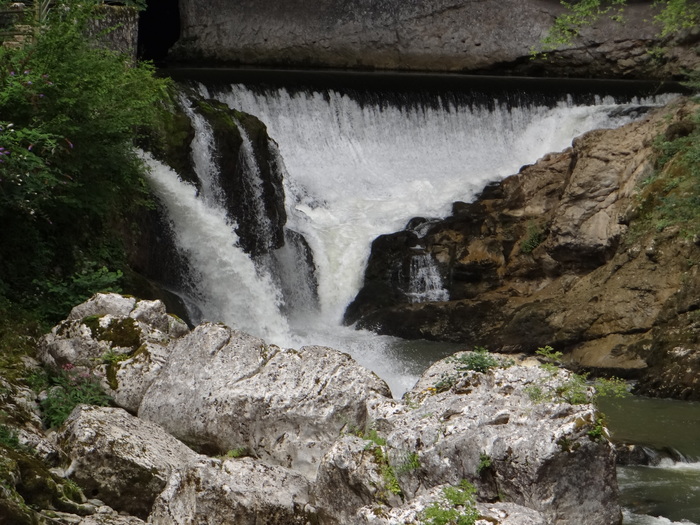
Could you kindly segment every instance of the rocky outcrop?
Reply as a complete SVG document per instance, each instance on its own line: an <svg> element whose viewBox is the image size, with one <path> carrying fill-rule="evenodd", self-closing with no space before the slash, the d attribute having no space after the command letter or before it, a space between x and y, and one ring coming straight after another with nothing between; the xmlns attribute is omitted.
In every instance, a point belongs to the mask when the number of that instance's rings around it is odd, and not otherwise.
<svg viewBox="0 0 700 525"><path fill-rule="evenodd" d="M175 436L201 450L222 455L231 450L238 450L314 477L321 458L342 432L354 428L362 428L370 422L370 406L390 398L390 391L384 382L357 364L346 354L325 347L304 347L299 350L283 349L267 344L262 340L222 325L202 324L191 333L173 344L166 365L145 394L138 411L139 417L158 423Z"/></svg>
<svg viewBox="0 0 700 525"><path fill-rule="evenodd" d="M262 522L271 525L304 525L317 522L316 510L309 503L311 498L309 482L303 475L283 467L267 464L248 458L236 459L204 459L175 474L159 498L149 519L149 523L156 525L188 525L194 522L203 525L255 525Z"/></svg>
<svg viewBox="0 0 700 525"><path fill-rule="evenodd" d="M474 355L461 353L433 365L402 401L391 399L385 383L344 354L328 348L281 349L222 325L203 324L187 334L164 341L163 364L158 370L143 368L144 375L154 374L141 400L138 419L120 408L77 406L53 438L58 457L52 483L75 487L75 501L63 507L60 498L33 500L36 506L60 512L60 523L155 523L246 523L342 525L423 522L434 511L478 517L492 524L570 524L617 525L620 519L613 451L595 408L587 403L593 391L565 371L539 367L536 361L519 362L494 355L491 368L478 373L466 365ZM79 329L78 323L150 319L143 333L163 333L170 320L145 312L160 312L159 305L105 293L72 310L71 330L54 330L42 355L53 366L58 354L48 348L61 348L61 360L94 374L104 365L84 357L93 354L93 333ZM202 456L185 446L178 437L215 457ZM23 490L25 486L14 478L6 482ZM139 367L131 366L127 374L138 375ZM570 405L572 388L578 404ZM0 505L8 501L0 492Z"/></svg>
<svg viewBox="0 0 700 525"><path fill-rule="evenodd" d="M531 60L530 53L546 34L554 19L564 9L554 0L434 0L416 3L398 0L366 1L323 0L312 4L299 1L279 3L272 0L214 1L205 6L192 0L180 2L181 38L171 52L170 58L178 61L257 65L470 72L490 72L556 76L644 78L668 76L698 63L692 49L698 35L684 35L685 39L674 43L661 42L655 37L659 30L651 22L650 2L634 2L625 10L623 23L616 23L606 18L586 29L571 47L550 52L546 59ZM667 45L671 50L665 58L649 54L648 49Z"/></svg>
<svg viewBox="0 0 700 525"><path fill-rule="evenodd" d="M565 523L617 523L620 517L612 447L590 438L598 416L591 406L573 406L566 403L532 403L531 390L549 383L568 384L570 378L564 373L556 379L537 367L527 366L493 370L486 374L474 372L458 373L455 360L439 362L407 397L410 402L376 421L377 432L385 440L370 439L344 438L328 453L319 471L318 505L336 517L331 523L350 523L359 505L371 508L376 516L408 512L419 498L438 487L457 486L465 479L478 488L479 496L488 501L507 501L532 511L534 522ZM566 473L575 471L582 478L568 480ZM387 523L378 519L369 523ZM444 391L446 382L452 385Z"/></svg>
<svg viewBox="0 0 700 525"><path fill-rule="evenodd" d="M547 344L565 352L573 364L645 378L643 382L654 381L656 391L700 397L694 378L678 360L694 360L696 335L693 327L695 263L700 256L698 245L669 220L650 222L651 198L679 199L690 190L681 186L677 194L667 195L683 180L672 172L659 175L654 185L643 185L654 178L653 141L667 130L673 130L692 113L692 108L681 102L616 130L597 130L576 139L569 150L549 155L501 183L486 188L476 203L455 203L452 216L440 221L412 221L407 230L375 240L363 288L346 313L347 322L397 336L465 342L505 351L532 351ZM415 256L426 254L436 264L450 301L415 303L395 277Z"/></svg>
<svg viewBox="0 0 700 525"><path fill-rule="evenodd" d="M66 422L57 438L63 449L72 459L67 474L80 485L85 494L105 502L112 508L145 519L150 513L154 500L163 490L172 472L181 470L197 458L197 454L158 426L130 415L122 409L84 406L76 408Z"/></svg>
<svg viewBox="0 0 700 525"><path fill-rule="evenodd" d="M286 222L285 197L282 179L283 170L275 150L276 146L268 135L265 125L254 116L228 108L225 104L212 100L195 102L195 111L205 117L211 132L213 142L210 146L211 162L218 167L218 185L221 189L224 205L231 220L235 223L240 245L246 252L254 256L265 254L284 245L283 227Z"/></svg>

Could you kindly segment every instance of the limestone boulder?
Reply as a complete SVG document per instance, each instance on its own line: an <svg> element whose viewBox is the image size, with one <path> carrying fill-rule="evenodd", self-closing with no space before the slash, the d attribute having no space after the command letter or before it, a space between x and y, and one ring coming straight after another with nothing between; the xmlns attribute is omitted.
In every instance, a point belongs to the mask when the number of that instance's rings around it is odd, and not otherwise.
<svg viewBox="0 0 700 525"><path fill-rule="evenodd" d="M80 404L71 414L57 436L57 440L72 460L67 475L77 483L88 497L100 499L115 509L145 519L150 512L153 502L164 488L172 472L182 468L199 457L196 453L168 434L156 424L136 418L119 408L94 407Z"/></svg>
<svg viewBox="0 0 700 525"><path fill-rule="evenodd" d="M158 373L167 355L169 342L182 336L190 330L181 319L167 313L162 301L149 301L113 294L97 294L89 300L75 307L66 319L40 340L38 347L38 357L45 364L54 368L78 368L103 379L103 385L118 405L135 412L147 387Z"/></svg>
<svg viewBox="0 0 700 525"><path fill-rule="evenodd" d="M313 490L316 503L324 519L324 523L333 524L344 524L357 522L358 509L367 506L383 506L387 508L398 507L402 505L402 495L384 449L376 442L351 435L339 439L323 458Z"/></svg>
<svg viewBox="0 0 700 525"><path fill-rule="evenodd" d="M597 438L594 429L599 424L597 410L590 404L571 405L558 395L576 387L575 382L568 372L553 373L534 366L515 366L506 368L495 368L486 373L457 371L442 376L431 388L411 391L411 397L419 402L418 406L392 422L394 428L386 437L389 454L405 494L411 496L445 482L456 486L463 478L477 486L481 498L505 500L536 510L553 522L572 524L616 524L620 518L614 451L609 442ZM438 391L449 385L448 391Z"/></svg>
<svg viewBox="0 0 700 525"><path fill-rule="evenodd" d="M215 454L224 454L230 450L245 450L257 457L314 477L320 460L342 432L367 426L372 405L391 398L388 386L375 375L357 364L349 355L324 347L304 347L299 350L283 349L267 344L262 340L219 324L204 323L183 338L173 341L167 361L145 394L138 411L139 417L159 424L176 437L202 451Z"/></svg>
<svg viewBox="0 0 700 525"><path fill-rule="evenodd" d="M310 503L309 482L303 475L280 466L271 465L248 458L233 459L203 459L172 475L167 485L156 501L148 522L157 525L187 525L194 523L205 525L255 525L261 523L272 525L304 525L317 522L315 509Z"/></svg>
<svg viewBox="0 0 700 525"><path fill-rule="evenodd" d="M55 327L40 342L37 355L41 361L49 366L58 367L68 364L93 368L109 355L130 355L146 342L165 344L171 339L179 337L188 331L187 324L175 317L168 315L162 302L158 301L145 301L116 294L97 294L89 300L77 306L72 310L67 319Z"/></svg>
<svg viewBox="0 0 700 525"><path fill-rule="evenodd" d="M465 481L475 486L480 515L494 523L618 524L621 516L615 469L615 451L605 437L599 414L590 403L570 404L576 391L577 402L588 400L594 391L567 371L542 369L535 360L526 360L515 366L507 355L501 357L502 365L484 373L464 370L459 354L434 364L401 403L386 403L377 409L371 427L356 435L339 439L322 460L315 485L316 505L327 523L410 523L448 486L457 487Z"/></svg>
<svg viewBox="0 0 700 525"><path fill-rule="evenodd" d="M420 523L423 518L423 513L427 507L443 500L442 495L444 487L437 487L405 504L400 507L388 508L377 505L362 507L357 514L356 521L357 525L391 525L411 523ZM512 503L503 502L481 503L476 502L476 507L479 516L474 525L547 525L551 522L542 514L534 510Z"/></svg>

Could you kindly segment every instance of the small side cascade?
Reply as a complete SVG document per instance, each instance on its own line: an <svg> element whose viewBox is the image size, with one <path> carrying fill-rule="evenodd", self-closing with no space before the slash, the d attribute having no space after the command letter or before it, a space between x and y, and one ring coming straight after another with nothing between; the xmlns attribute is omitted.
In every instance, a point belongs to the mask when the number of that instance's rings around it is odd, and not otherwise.
<svg viewBox="0 0 700 525"><path fill-rule="evenodd" d="M409 287L406 294L411 303L415 303L441 301L445 301L449 300L449 292L444 288L442 278L438 267L435 261L431 255L427 254L414 255L410 260L409 277Z"/></svg>
<svg viewBox="0 0 700 525"><path fill-rule="evenodd" d="M194 171L200 183L200 195L213 206L225 207L225 198L218 180L220 169L216 160L216 146L212 127L204 116L194 110L192 102L182 95L179 103L190 120L195 133L194 137L190 146L190 154Z"/></svg>

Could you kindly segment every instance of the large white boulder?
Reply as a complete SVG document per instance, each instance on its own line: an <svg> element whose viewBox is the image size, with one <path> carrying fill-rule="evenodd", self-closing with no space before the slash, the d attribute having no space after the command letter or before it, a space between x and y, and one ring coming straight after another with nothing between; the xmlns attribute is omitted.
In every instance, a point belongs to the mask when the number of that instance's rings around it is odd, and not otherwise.
<svg viewBox="0 0 700 525"><path fill-rule="evenodd" d="M196 453L167 433L156 424L138 419L119 408L97 407L79 405L71 414L56 438L72 461L67 473L83 490L88 497L103 501L113 508L145 519L149 514L154 500L164 488L173 471L184 467L198 458Z"/></svg>
<svg viewBox="0 0 700 525"><path fill-rule="evenodd" d="M456 370L457 362L450 358L435 365L408 396L408 409L381 422L385 432L387 454L406 498L410 499L443 484L457 485L465 479L477 486L480 498L505 500L535 510L557 524L606 525L618 523L621 518L613 447L601 436L602 428L597 411L592 404L570 404L563 400L575 390L585 397L590 392L573 375L564 370L554 371L535 366L496 367L484 373Z"/></svg>
<svg viewBox="0 0 700 525"><path fill-rule="evenodd" d="M162 301L146 301L111 293L109 294L97 294L87 301L73 308L67 319L53 328L51 332L41 339L38 346L38 357L44 363L53 367L59 367L67 364L92 368L102 363L106 357L133 354L142 345L148 342L166 345L171 339L180 337L189 331L187 325L181 320L167 313Z"/></svg>
<svg viewBox="0 0 700 525"><path fill-rule="evenodd" d="M175 436L202 451L221 454L234 449L246 449L259 458L299 471L313 479L322 457L342 432L365 427L370 417L370 405L392 398L386 383L359 365L348 355L329 348L315 346L292 350L268 345L262 340L220 324L204 323L186 336L173 342L167 361L145 394L138 412L139 417L158 423Z"/></svg>

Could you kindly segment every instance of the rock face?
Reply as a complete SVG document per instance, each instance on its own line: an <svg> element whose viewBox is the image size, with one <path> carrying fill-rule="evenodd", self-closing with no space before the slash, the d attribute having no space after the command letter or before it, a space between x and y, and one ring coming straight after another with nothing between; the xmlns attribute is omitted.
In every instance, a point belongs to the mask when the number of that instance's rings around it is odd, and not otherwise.
<svg viewBox="0 0 700 525"><path fill-rule="evenodd" d="M402 401L392 399L385 383L341 352L326 348L281 349L225 326L206 323L186 334L163 341L160 367L136 367L134 355L121 362L112 391L118 401L124 377L145 375L143 394L128 397L130 404L140 400L137 419L122 409L78 405L53 438L59 459L54 472L77 483L91 500L77 498L63 507L46 499L37 508L65 508L64 523L135 523L171 524L206 523L354 525L424 522L430 509L442 508L456 515L469 512L494 525L524 524L619 525L620 516L613 450L595 408L587 402L591 389L576 383L569 372L542 368L530 360L516 365L502 355L493 368L482 372L465 369L466 353L435 363ZM41 355L51 365L64 362L93 371L105 366L88 358L94 354L94 334L87 328L132 318L144 323L141 334L162 334L170 324L158 304L105 293L74 309L71 317L46 337ZM569 404L566 392L577 388L578 405ZM215 457L200 455L178 440L182 440Z"/></svg>
<svg viewBox="0 0 700 525"><path fill-rule="evenodd" d="M158 423L180 439L204 451L223 454L230 450L244 450L253 455L314 477L321 458L341 432L367 425L371 416L367 406L390 398L390 391L384 382L357 364L346 354L325 347L305 347L299 350L284 350L267 344L262 340L221 325L203 324L173 345L166 365L147 391L139 408L138 416Z"/></svg>
<svg viewBox="0 0 700 525"><path fill-rule="evenodd" d="M198 455L158 426L132 416L123 410L115 408L91 407L84 405L75 409L63 427L58 439L72 460L69 471L70 475L90 497L102 500L113 508L145 519L150 513L154 500L163 490L172 472L183 468L196 459Z"/></svg>
<svg viewBox="0 0 700 525"><path fill-rule="evenodd" d="M506 73L587 77L603 76L647 78L654 75L667 76L699 60L692 54L692 43L698 36L687 36L682 45L672 45L664 66L647 51L660 43L655 39L658 29L649 22L652 12L648 2L634 3L624 11L625 23L618 24L606 19L584 30L572 48L550 53L546 60L530 61L530 50L537 46L562 8L557 1L548 0L433 0L426 2L406 2L399 0L323 0L319 2L288 1L281 4L272 0L213 1L204 6L199 2L185 0L180 2L181 38L171 53L171 58L184 61L287 66Z"/></svg>
<svg viewBox="0 0 700 525"><path fill-rule="evenodd" d="M664 228L642 222L649 200L670 182L661 175L657 187L641 184L653 174L652 145L655 138L689 116L692 108L681 103L616 130L596 130L575 140L572 149L542 158L537 164L523 168L520 173L485 189L480 198L472 204L455 203L452 216L440 221L412 221L407 230L375 240L362 289L345 314L347 322L403 337L458 341L506 351L532 351L547 344L565 352L574 364L644 377L643 383L653 381L658 391L700 397L700 390L691 374L685 374L677 358L694 361L697 346L692 316L697 268L693 262L700 258L699 247L676 227ZM416 303L405 292L405 284L394 277L418 255L428 255L441 275L450 300ZM652 380L661 372L669 381Z"/></svg>
<svg viewBox="0 0 700 525"><path fill-rule="evenodd" d="M245 458L236 460L205 459L198 462L172 476L168 485L159 498L149 519L149 523L156 525L188 525L192 523L211 525L255 525L262 522L271 525L304 525L317 522L315 508L308 503L310 499L309 482L303 475L288 469Z"/></svg>
<svg viewBox="0 0 700 525"><path fill-rule="evenodd" d="M553 523L615 523L620 519L616 478L614 452L611 447L593 439L589 433L596 424L597 414L591 405L571 405L565 402L533 403L532 398L537 388L547 390L551 384L572 385L572 378L565 371L552 375L535 366L518 366L510 368L497 368L487 373L468 372L455 375L442 373L438 378L433 370L428 370L422 380L434 376L435 384L454 383L447 392L431 394L435 389L421 390L421 383L408 395L416 400L429 393L417 408L396 419L387 437L387 444L394 452L394 461L400 464L412 450L416 455L415 472L397 466L398 477L407 496L419 494L428 488L446 483L457 485L461 479L467 479L478 487L480 494L491 494L491 498L515 503L538 511ZM563 473L578 471L577 478L569 478ZM444 361L436 367L444 370Z"/></svg>
<svg viewBox="0 0 700 525"><path fill-rule="evenodd" d="M283 227L286 221L285 198L282 177L283 172L276 153L276 147L268 135L265 125L254 116L229 109L225 104L212 100L196 102L196 111L206 119L212 134L211 154L220 174L218 183L226 209L231 220L235 223L240 245L248 253L254 256L265 254L284 245Z"/></svg>

